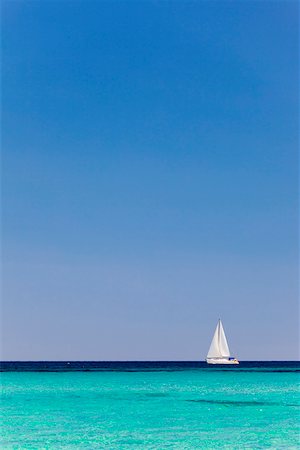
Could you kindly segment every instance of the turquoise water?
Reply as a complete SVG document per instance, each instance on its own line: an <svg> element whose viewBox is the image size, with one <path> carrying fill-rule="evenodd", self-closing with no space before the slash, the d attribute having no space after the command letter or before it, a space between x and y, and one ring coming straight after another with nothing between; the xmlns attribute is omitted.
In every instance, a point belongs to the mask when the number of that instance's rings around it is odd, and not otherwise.
<svg viewBox="0 0 300 450"><path fill-rule="evenodd" d="M1 449L204 449L226 448L231 449L257 449L262 448L285 449L299 449L299 374L296 370L279 372L270 370L207 370L197 368L182 370L127 371L55 372L2 372L1 377L2 388L1 407Z"/></svg>

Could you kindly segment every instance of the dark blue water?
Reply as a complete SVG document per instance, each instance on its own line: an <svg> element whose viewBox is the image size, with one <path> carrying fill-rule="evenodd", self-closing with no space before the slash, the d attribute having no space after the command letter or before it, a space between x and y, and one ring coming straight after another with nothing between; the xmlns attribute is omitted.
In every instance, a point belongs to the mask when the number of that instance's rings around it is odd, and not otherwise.
<svg viewBox="0 0 300 450"><path fill-rule="evenodd" d="M174 371L197 370L217 371L222 370L249 371L270 371L274 372L289 371L300 371L300 361L243 361L238 365L209 365L205 362L189 361L68 361L2 361L0 364L0 371L4 372L17 371L17 372L28 371L64 372L75 371L106 371L129 372L158 371Z"/></svg>

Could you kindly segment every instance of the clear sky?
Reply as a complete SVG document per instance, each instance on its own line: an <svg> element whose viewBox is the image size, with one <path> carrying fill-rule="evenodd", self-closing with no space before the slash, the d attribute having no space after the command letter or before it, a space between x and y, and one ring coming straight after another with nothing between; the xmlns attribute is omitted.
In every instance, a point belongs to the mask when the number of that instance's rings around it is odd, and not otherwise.
<svg viewBox="0 0 300 450"><path fill-rule="evenodd" d="M294 1L77 1L5 1L2 12L3 106L3 250L2 355L3 359L24 360L201 360L205 358L218 317L222 318L232 353L241 359L298 359L297 257L298 169L297 153L298 125L298 3Z"/></svg>

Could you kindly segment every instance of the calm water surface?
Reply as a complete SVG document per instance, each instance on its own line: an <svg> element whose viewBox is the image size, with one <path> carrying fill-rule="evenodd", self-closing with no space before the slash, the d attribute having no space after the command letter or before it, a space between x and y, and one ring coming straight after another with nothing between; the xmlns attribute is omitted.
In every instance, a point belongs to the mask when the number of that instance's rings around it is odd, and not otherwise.
<svg viewBox="0 0 300 450"><path fill-rule="evenodd" d="M300 363L242 363L237 367L215 367L200 363L93 363L87 362L57 363L39 363L1 363L1 382L2 386L1 405L1 449L174 449L258 449L262 448L285 449L300 449L299 426L300 414L299 383Z"/></svg>

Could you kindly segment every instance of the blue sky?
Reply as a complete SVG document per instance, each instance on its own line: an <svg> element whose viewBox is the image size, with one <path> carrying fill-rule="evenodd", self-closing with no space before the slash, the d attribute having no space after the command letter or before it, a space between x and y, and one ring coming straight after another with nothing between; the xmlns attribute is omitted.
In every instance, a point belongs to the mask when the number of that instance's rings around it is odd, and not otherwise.
<svg viewBox="0 0 300 450"><path fill-rule="evenodd" d="M2 352L5 359L60 359L127 360L168 359L191 360L204 359L218 318L222 317L232 350L240 359L296 359L298 355L297 261L298 165L297 157L298 123L298 4L292 1L245 2L71 1L59 2L5 1L2 14L3 92L3 251Z"/></svg>

